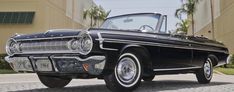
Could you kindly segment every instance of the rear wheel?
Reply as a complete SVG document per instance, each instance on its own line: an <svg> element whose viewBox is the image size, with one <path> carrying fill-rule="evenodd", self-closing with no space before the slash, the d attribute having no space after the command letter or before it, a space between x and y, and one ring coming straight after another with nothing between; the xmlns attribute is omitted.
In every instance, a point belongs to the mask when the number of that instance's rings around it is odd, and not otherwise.
<svg viewBox="0 0 234 92"><path fill-rule="evenodd" d="M212 59L210 58L208 58L203 65L202 69L198 70L196 74L197 79L200 84L205 84L210 83L211 80L213 75L213 70Z"/></svg>
<svg viewBox="0 0 234 92"><path fill-rule="evenodd" d="M42 83L49 88L62 88L66 86L68 84L69 84L72 79L70 78L66 78L54 77L42 75L38 75L39 78L41 82Z"/></svg>
<svg viewBox="0 0 234 92"><path fill-rule="evenodd" d="M115 72L111 74L104 77L104 79L106 83L107 88L114 92L130 92L137 88L140 85L142 72L141 59L136 53L128 52L123 54L119 57L119 58L118 62L115 67L114 71Z"/></svg>

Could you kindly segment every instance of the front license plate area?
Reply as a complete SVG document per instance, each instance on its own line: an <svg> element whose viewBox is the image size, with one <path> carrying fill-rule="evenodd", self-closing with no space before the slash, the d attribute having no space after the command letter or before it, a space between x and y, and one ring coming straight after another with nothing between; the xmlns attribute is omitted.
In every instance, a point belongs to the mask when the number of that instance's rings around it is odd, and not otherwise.
<svg viewBox="0 0 234 92"><path fill-rule="evenodd" d="M53 71L52 65L51 61L47 58L39 58L35 59L35 66L37 71L42 72L48 72Z"/></svg>

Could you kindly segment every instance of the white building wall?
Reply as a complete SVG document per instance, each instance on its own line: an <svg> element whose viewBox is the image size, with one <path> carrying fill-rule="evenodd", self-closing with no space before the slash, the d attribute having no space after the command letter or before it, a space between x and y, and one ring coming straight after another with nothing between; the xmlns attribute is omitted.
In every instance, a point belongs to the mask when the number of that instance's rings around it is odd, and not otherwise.
<svg viewBox="0 0 234 92"><path fill-rule="evenodd" d="M194 15L195 25L195 32L198 32L199 31L210 23L211 23L211 7L210 0L199 0L199 3L198 3L196 11ZM220 17L220 0L213 0L214 10L214 16L216 19L219 15Z"/></svg>
<svg viewBox="0 0 234 92"><path fill-rule="evenodd" d="M89 20L87 19L88 20L83 20L83 12L85 9L89 9L91 6L96 5L93 1L94 0L67 0L66 3L66 16L67 16L72 19L78 23L82 24L87 24L87 25L89 24ZM82 25L84 26L86 25Z"/></svg>

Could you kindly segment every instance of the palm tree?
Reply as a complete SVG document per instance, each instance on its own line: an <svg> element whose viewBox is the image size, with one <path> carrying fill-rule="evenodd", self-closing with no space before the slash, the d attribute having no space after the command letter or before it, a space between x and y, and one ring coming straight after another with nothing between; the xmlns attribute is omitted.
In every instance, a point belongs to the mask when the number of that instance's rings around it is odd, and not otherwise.
<svg viewBox="0 0 234 92"><path fill-rule="evenodd" d="M187 34L189 28L190 20L186 19L185 20L181 20L181 22L176 24L177 30L176 28L176 33L180 33L181 32Z"/></svg>
<svg viewBox="0 0 234 92"><path fill-rule="evenodd" d="M98 24L96 23L99 22L98 23L106 19L110 13L112 11L107 11L107 12L100 6L98 7L97 16L94 17L94 20L98 20L96 21L95 21L94 25ZM99 27L99 24L98 25Z"/></svg>
<svg viewBox="0 0 234 92"><path fill-rule="evenodd" d="M84 10L83 19L87 19L87 16L89 16L91 21L90 23L90 27L93 27L97 25L97 22L102 21L106 19L110 12L111 11L106 12L101 6L94 6L89 9L87 10Z"/></svg>
<svg viewBox="0 0 234 92"><path fill-rule="evenodd" d="M182 4L182 7L176 10L175 15L177 18L181 19L181 15L183 14L187 14L187 16L191 16L192 20L191 19L192 25L192 31L193 37L195 33L194 32L194 14L196 10L196 4L200 1L198 0L186 0L186 2ZM183 0L182 1L183 3Z"/></svg>

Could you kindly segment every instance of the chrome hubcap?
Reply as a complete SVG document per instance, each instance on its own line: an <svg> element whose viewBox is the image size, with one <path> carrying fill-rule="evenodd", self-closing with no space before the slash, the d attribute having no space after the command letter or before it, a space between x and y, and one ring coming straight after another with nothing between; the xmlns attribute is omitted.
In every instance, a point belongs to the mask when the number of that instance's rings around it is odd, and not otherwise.
<svg viewBox="0 0 234 92"><path fill-rule="evenodd" d="M123 82L126 83L132 83L134 80L136 76L137 72L136 63L135 65L134 60L128 57L124 57L126 58L121 59L121 61L119 61L119 63L116 68L118 78Z"/></svg>
<svg viewBox="0 0 234 92"><path fill-rule="evenodd" d="M204 67L204 73L206 78L209 79L211 78L212 72L211 67L212 67L210 62L212 61L209 59L205 62L205 63L203 67Z"/></svg>

